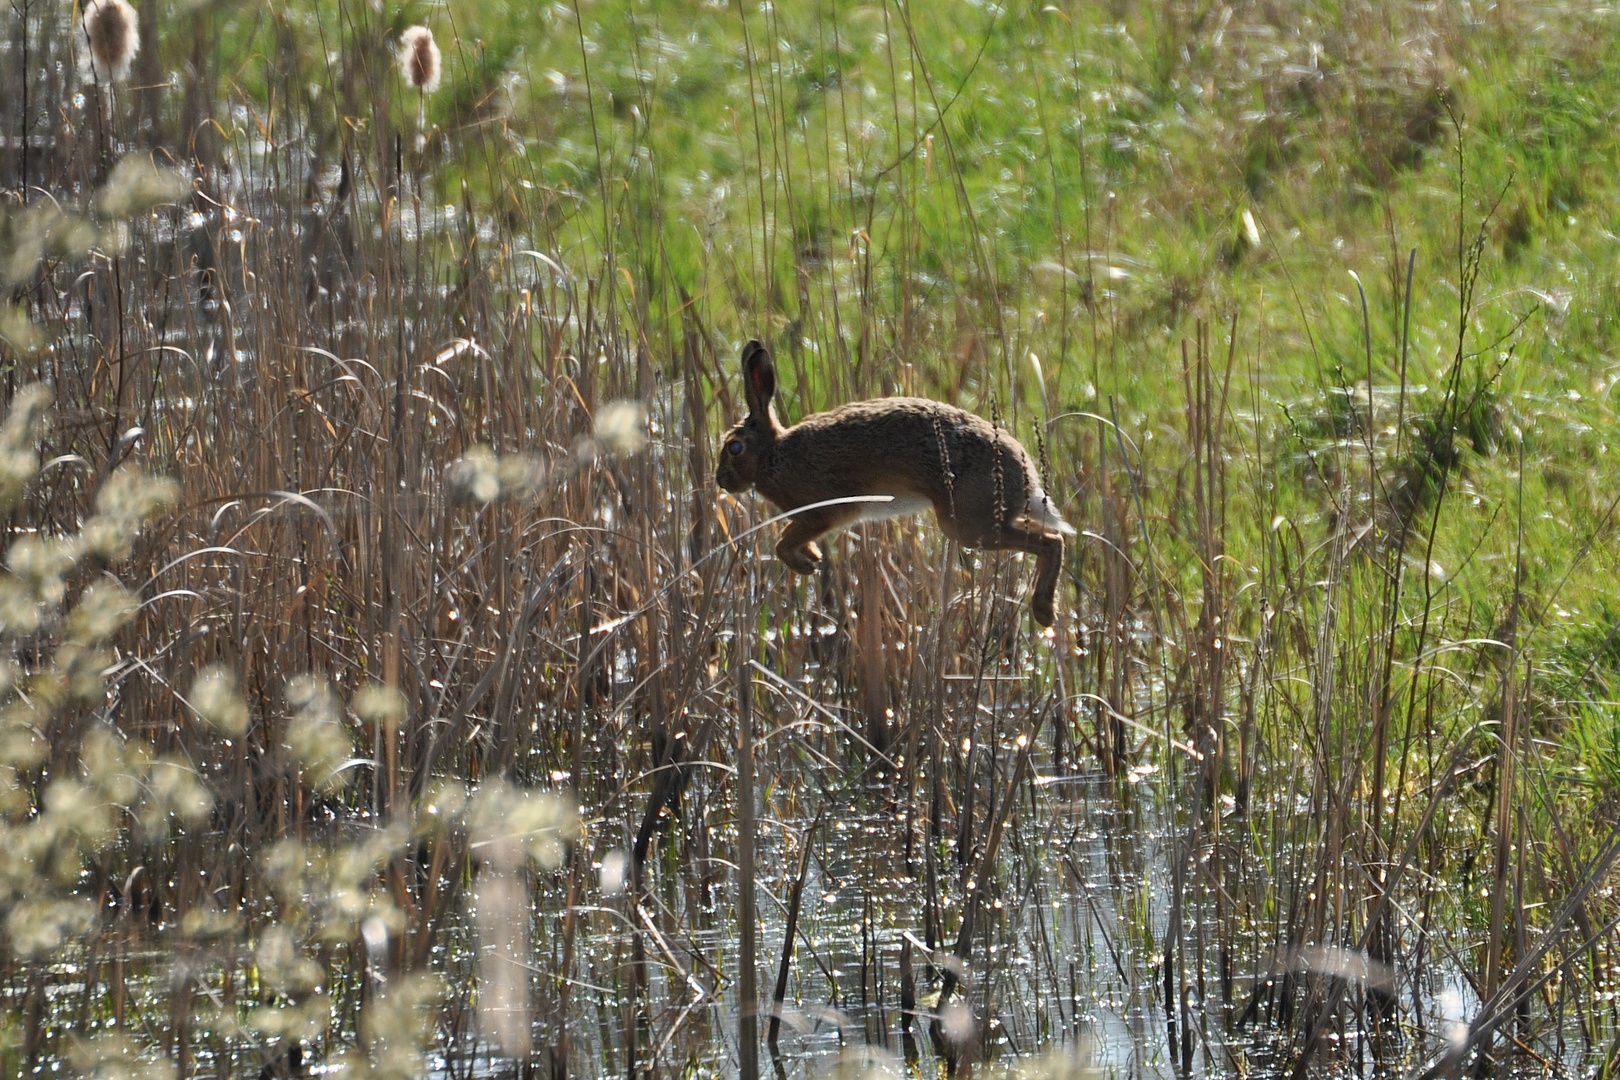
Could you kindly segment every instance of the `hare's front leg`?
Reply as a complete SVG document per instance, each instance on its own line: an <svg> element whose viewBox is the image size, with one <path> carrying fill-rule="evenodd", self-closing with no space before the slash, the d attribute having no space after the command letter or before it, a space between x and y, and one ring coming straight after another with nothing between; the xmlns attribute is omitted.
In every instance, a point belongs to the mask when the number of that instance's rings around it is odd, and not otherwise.
<svg viewBox="0 0 1620 1080"><path fill-rule="evenodd" d="M814 540L827 533L849 524L859 516L859 508L852 509L845 506L823 508L794 515L776 547L777 556L796 573L813 574L823 555Z"/></svg>

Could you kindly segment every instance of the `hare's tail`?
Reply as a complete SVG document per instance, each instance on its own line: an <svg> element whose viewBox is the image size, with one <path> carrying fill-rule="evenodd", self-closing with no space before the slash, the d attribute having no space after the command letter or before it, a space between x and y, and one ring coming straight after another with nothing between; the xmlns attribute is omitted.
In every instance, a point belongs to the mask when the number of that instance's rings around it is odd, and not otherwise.
<svg viewBox="0 0 1620 1080"><path fill-rule="evenodd" d="M1045 533L1069 536L1077 534L1075 528L1064 520L1050 496L1041 487L1037 487L1031 492L1028 504L1027 517Z"/></svg>

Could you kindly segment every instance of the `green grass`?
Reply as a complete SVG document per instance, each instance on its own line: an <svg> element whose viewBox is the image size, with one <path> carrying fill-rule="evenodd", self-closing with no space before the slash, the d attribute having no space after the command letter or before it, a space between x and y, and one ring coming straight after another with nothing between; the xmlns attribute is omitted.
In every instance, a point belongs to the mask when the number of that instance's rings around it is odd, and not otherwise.
<svg viewBox="0 0 1620 1080"><path fill-rule="evenodd" d="M804 411L890 384L953 397L1029 424L1037 393L1022 358L1040 354L1053 411L1114 401L1147 428L1175 422L1180 343L1198 318L1220 325L1239 312L1241 361L1270 427L1278 403L1363 381L1396 382L1405 253L1417 248L1409 380L1436 389L1457 349L1458 234L1484 226L1481 277L1463 348L1483 363L1530 462L1578 453L1606 472L1599 448L1611 411L1612 240L1604 235L1612 191L1614 84L1603 19L1568 12L1542 26L1386 25L1322 6L1279 26L1128 8L1116 24L1095 7L931 10L794 5L741 16L736 6L601 4L525 13L483 4L423 10L440 34L459 33L449 90L428 104L454 149L435 171L442 191L468 184L479 207L516 197L532 241L584 266L611 250L658 330L685 290L709 327L733 340L760 333L793 354L787 399ZM1373 356L1365 357L1352 270L1369 289ZM506 112L487 124L468 103L504 82ZM1262 230L1258 250L1242 239L1245 209ZM1512 470L1477 462L1481 484ZM1591 507L1577 499L1571 523L1591 520ZM537 186L516 194L513 173Z"/></svg>

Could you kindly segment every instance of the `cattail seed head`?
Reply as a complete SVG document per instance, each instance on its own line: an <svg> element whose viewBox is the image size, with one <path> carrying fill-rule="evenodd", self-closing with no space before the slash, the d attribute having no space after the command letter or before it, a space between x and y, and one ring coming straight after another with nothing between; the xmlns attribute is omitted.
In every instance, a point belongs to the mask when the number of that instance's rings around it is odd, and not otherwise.
<svg viewBox="0 0 1620 1080"><path fill-rule="evenodd" d="M403 32L400 39L399 60L403 76L411 86L425 93L431 93L439 87L441 72L441 54L430 29L422 26L411 26Z"/></svg>
<svg viewBox="0 0 1620 1080"><path fill-rule="evenodd" d="M80 27L80 66L85 77L99 83L122 81L128 76L132 62L139 48L138 14L127 0L85 0Z"/></svg>

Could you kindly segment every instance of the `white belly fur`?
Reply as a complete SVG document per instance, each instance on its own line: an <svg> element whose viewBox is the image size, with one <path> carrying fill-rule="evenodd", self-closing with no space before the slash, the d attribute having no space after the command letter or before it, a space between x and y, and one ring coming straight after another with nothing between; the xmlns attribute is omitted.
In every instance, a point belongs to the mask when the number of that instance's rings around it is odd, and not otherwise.
<svg viewBox="0 0 1620 1080"><path fill-rule="evenodd" d="M933 508L931 501L924 496L910 494L894 496L890 501L880 502L876 501L862 504L860 515L857 521L878 521L912 516Z"/></svg>
<svg viewBox="0 0 1620 1080"><path fill-rule="evenodd" d="M1030 495L1029 508L1024 516L1048 535L1075 535L1076 531L1074 527L1063 520L1055 504L1043 489L1038 488Z"/></svg>

